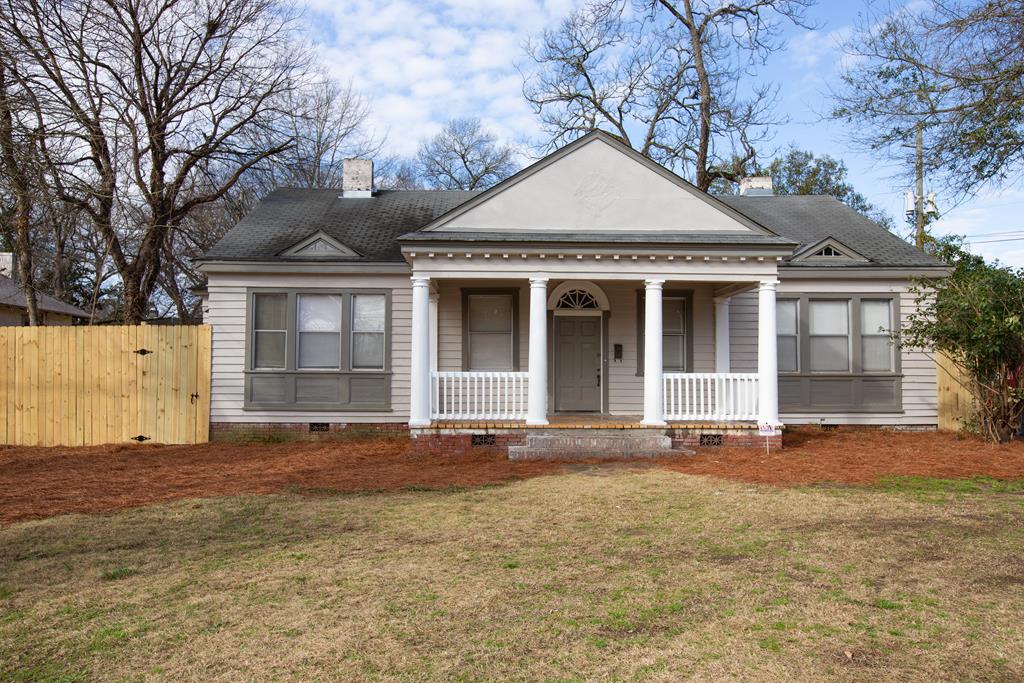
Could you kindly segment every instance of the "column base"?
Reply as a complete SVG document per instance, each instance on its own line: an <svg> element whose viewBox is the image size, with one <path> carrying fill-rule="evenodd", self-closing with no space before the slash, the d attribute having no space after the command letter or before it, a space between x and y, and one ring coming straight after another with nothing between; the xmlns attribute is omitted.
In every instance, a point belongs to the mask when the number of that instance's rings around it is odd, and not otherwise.
<svg viewBox="0 0 1024 683"><path fill-rule="evenodd" d="M551 423L546 419L541 419L527 418L525 422L526 426L545 426Z"/></svg>
<svg viewBox="0 0 1024 683"><path fill-rule="evenodd" d="M644 419L640 421L643 426L658 427L662 427L667 426L667 422L663 420L652 420Z"/></svg>
<svg viewBox="0 0 1024 683"><path fill-rule="evenodd" d="M427 419L410 419L407 425L411 428L417 428L428 427L432 424L431 420Z"/></svg>

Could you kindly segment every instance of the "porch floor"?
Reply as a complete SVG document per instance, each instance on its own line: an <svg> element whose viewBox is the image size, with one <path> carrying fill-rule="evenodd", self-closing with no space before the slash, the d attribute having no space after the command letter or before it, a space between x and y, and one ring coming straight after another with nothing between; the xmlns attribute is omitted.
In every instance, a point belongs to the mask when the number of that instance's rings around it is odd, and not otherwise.
<svg viewBox="0 0 1024 683"><path fill-rule="evenodd" d="M701 430L714 429L757 429L756 423L745 421L730 422L726 421L715 422L673 421L669 420L666 426L652 426L641 424L642 416L622 415L557 414L548 416L549 425L527 425L523 420L442 420L434 421L430 426L419 429L611 429L628 430L643 429L697 429Z"/></svg>

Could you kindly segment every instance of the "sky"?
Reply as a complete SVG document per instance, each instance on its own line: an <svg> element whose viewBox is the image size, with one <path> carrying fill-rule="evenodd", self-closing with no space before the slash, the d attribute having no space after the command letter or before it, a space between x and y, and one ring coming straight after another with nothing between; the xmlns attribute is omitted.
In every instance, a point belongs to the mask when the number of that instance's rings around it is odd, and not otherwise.
<svg viewBox="0 0 1024 683"><path fill-rule="evenodd" d="M384 153L411 154L422 140L438 132L450 118L478 117L498 138L522 145L539 138L538 121L522 96L522 77L517 65L527 65L522 42L556 23L581 0L373 0L307 0L310 34L331 74L345 83L350 80L371 106L370 125L378 135L386 136ZM807 15L816 29L788 28L785 48L772 56L760 74L779 85L777 112L788 121L775 128L771 147L781 149L791 145L841 159L848 165L851 184L874 204L886 210L902 224L904 185L893 179L896 168L850 146L845 137L848 131L837 123L822 121L821 114L829 109L828 87L836 78L843 55L839 45L857 24L866 0L821 0ZM971 200L954 207L944 206L941 195L936 199L942 218L930 227L936 235L965 234L973 251L1008 265L1024 267L1024 185L1017 183L1014 187L986 190ZM1018 230L1020 239L1000 241L1012 236L992 234Z"/></svg>

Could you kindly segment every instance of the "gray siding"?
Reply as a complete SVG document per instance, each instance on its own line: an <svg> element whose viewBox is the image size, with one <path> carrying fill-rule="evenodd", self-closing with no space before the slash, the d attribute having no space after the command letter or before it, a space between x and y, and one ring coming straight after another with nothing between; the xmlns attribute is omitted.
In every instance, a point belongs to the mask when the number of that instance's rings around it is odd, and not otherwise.
<svg viewBox="0 0 1024 683"><path fill-rule="evenodd" d="M213 357L211 397L211 422L404 422L408 421L411 323L411 288L408 276L392 275L326 275L226 274L210 273L208 307L204 315L205 321L213 326ZM367 288L390 289L392 293L391 356L391 410L368 412L313 412L298 410L247 410L243 408L244 386L246 311L246 290L251 287L311 288Z"/></svg>
<svg viewBox="0 0 1024 683"><path fill-rule="evenodd" d="M923 425L928 426L937 425L936 369L934 361L930 355L920 350L903 348L900 353L903 377L902 386L902 413L831 413L824 415L809 413L782 413L783 422L793 424L811 422L823 418L830 422L861 424L891 424L907 426ZM731 368L733 372L757 372L757 292L749 292L732 298L730 309L730 340ZM915 308L914 295L908 291L909 284L905 281L861 281L843 280L825 281L783 280L779 289L779 296L804 292L836 293L840 292L893 293L899 295L901 319L904 323Z"/></svg>

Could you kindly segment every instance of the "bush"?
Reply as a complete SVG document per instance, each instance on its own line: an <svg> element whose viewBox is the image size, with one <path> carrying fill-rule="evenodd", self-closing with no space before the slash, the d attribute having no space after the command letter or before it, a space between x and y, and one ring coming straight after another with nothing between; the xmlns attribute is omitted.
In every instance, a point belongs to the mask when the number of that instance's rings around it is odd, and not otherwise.
<svg viewBox="0 0 1024 683"><path fill-rule="evenodd" d="M909 317L908 324L899 334L901 345L944 352L971 377L966 387L975 399L979 413L975 422L980 433L989 440L1003 442L1012 439L1020 424L1024 405L1024 270L986 263L983 258L964 251L961 238L947 238L934 243L933 254L954 267L949 277L922 280L914 284L918 307Z"/></svg>

